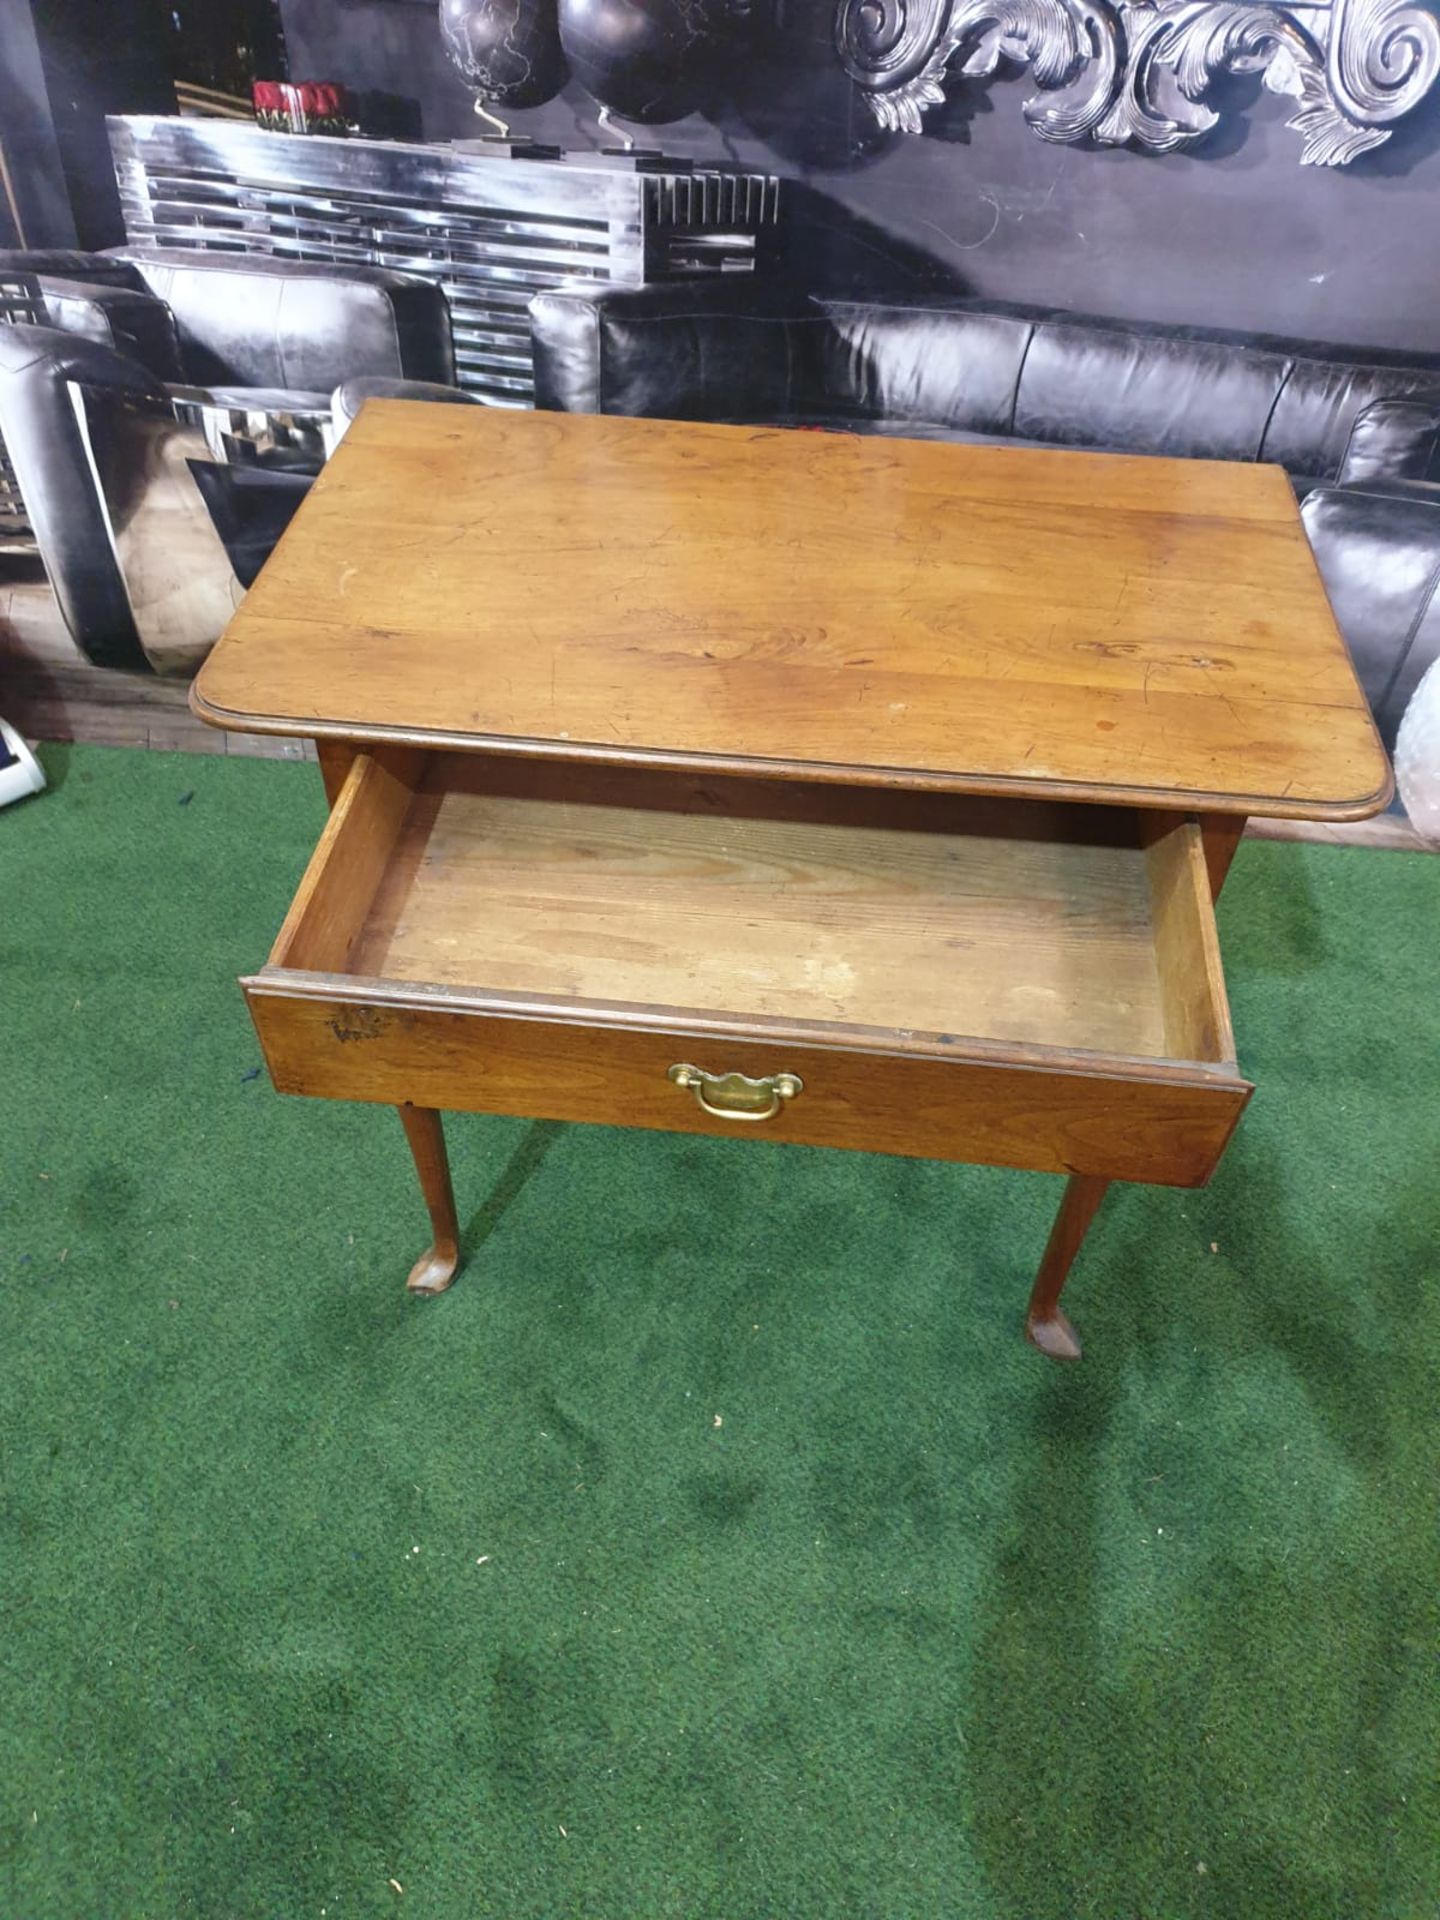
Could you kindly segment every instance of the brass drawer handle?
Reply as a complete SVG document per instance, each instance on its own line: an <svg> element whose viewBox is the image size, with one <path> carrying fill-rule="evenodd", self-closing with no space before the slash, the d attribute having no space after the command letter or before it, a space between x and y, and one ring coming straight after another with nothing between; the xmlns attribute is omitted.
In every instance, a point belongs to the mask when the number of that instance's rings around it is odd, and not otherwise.
<svg viewBox="0 0 1440 1920"><path fill-rule="evenodd" d="M668 1069L667 1078L679 1086L690 1088L701 1111L715 1118L752 1123L768 1121L779 1113L784 1102L803 1091L803 1082L797 1074L780 1072L756 1079L737 1072L713 1074L687 1063L677 1063Z"/></svg>

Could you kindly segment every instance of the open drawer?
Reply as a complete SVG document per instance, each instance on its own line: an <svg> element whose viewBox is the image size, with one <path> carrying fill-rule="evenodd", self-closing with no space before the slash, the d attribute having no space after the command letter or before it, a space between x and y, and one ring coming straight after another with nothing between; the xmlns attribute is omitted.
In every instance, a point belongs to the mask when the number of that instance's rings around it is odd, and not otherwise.
<svg viewBox="0 0 1440 1920"><path fill-rule="evenodd" d="M265 969L242 982L276 1087L311 1095L775 1139L1184 1185L1208 1179L1251 1090L1237 1070L1199 827L1180 815L389 750L357 755Z"/></svg>

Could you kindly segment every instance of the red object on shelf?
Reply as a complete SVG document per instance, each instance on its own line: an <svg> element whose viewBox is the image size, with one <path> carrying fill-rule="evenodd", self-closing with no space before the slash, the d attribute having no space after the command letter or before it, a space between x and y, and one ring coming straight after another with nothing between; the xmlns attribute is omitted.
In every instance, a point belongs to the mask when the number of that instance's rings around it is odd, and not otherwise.
<svg viewBox="0 0 1440 1920"><path fill-rule="evenodd" d="M308 82L298 83L257 81L252 84L252 98L258 123L269 130L346 134L353 128L347 89L337 83Z"/></svg>

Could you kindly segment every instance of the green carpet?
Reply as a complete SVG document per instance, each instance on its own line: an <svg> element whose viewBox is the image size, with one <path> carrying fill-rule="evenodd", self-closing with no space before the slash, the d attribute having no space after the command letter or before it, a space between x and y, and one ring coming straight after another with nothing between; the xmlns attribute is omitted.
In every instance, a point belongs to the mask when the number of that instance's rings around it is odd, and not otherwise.
<svg viewBox="0 0 1440 1920"><path fill-rule="evenodd" d="M1060 1184L1041 1177L817 1151L478 1118L450 1123L471 1268L441 1301L402 1294L424 1227L399 1124L388 1110L281 1099L270 1090L233 976L261 962L323 815L317 775L296 765L72 748L46 755L56 790L0 815L0 1332L0 1920L259 1920L404 1914L458 1920L847 1920L1434 1919L1440 1894L1436 1649L1440 1192L1440 859L1247 844L1220 915L1242 1063L1260 1087L1215 1184L1202 1194L1118 1188L1093 1232L1068 1296L1088 1357L1067 1371L1022 1344L1021 1307Z"/></svg>

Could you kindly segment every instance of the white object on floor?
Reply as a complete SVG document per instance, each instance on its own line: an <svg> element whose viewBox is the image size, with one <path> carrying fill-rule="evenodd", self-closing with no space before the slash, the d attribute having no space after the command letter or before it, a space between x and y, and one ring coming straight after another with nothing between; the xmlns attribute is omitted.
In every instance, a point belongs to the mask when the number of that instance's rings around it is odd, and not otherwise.
<svg viewBox="0 0 1440 1920"><path fill-rule="evenodd" d="M1440 658L1426 670L1410 699L1399 728L1394 761L1397 785L1413 827L1422 837L1440 844Z"/></svg>
<svg viewBox="0 0 1440 1920"><path fill-rule="evenodd" d="M44 772L25 741L4 719L0 717L0 807L42 790L46 784Z"/></svg>

